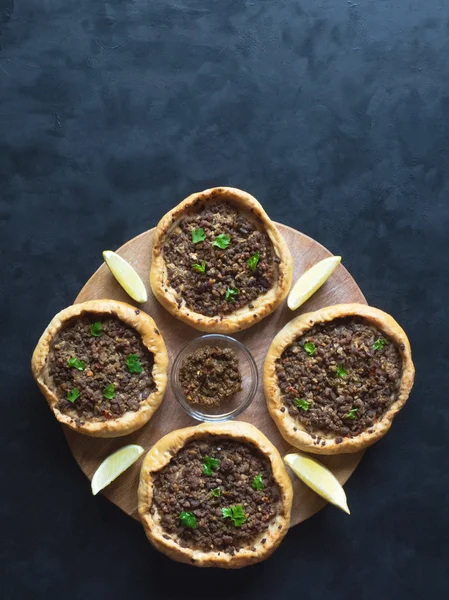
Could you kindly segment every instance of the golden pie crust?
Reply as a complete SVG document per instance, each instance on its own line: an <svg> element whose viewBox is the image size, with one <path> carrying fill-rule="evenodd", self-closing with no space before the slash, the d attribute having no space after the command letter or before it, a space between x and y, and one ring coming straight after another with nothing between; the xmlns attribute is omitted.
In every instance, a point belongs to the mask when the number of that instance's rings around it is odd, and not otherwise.
<svg viewBox="0 0 449 600"><path fill-rule="evenodd" d="M138 495L138 506L139 514L147 536L154 547L176 561L183 562L202 567L240 568L267 559L279 545L289 528L290 516L293 492L291 482L278 451L268 439L255 427L247 423L231 421L217 424L207 423L174 431L160 439L147 454L142 465ZM153 474L166 466L179 450L189 442L207 436L227 437L255 445L270 461L274 478L280 490L280 511L267 530L260 534L260 538L251 543L251 547L243 547L233 555L222 551L205 551L183 547L172 538L166 539L157 513L151 514L153 491ZM267 539L263 545L262 539Z"/></svg>
<svg viewBox="0 0 449 600"><path fill-rule="evenodd" d="M282 236L257 200L249 194L236 188L218 187L190 195L162 218L156 228L154 235L150 282L153 292L158 300L173 316L202 331L228 334L245 329L255 324L273 312L285 298L291 286L293 267L291 254ZM195 312L187 307L178 292L169 285L167 271L163 254L163 245L168 233L172 230L187 211L198 204L218 200L228 201L247 212L252 213L263 226L273 246L274 251L280 260L278 267L278 280L272 288L252 302L253 308L245 306L222 318L208 316Z"/></svg>
<svg viewBox="0 0 449 600"><path fill-rule="evenodd" d="M410 344L405 332L391 316L380 310L366 305L353 303L330 306L313 312L300 315L287 324L275 337L269 348L264 367L264 387L268 409L282 436L294 447L317 454L334 454L358 452L374 443L384 436L390 428L394 417L406 402L413 385L415 369L412 360ZM399 395L380 420L358 435L351 438L344 438L340 443L336 442L337 436L317 430L313 433L327 443L323 446L307 432L299 420L294 419L287 410L281 411L284 406L282 401L276 373L276 360L280 357L287 346L317 324L349 316L357 316L362 317L394 341L402 358L403 368Z"/></svg>
<svg viewBox="0 0 449 600"><path fill-rule="evenodd" d="M167 383L168 356L163 338L155 323L151 317L142 311L126 303L107 299L100 299L73 305L59 312L52 320L42 335L33 353L31 366L33 375L41 391L46 398L58 421L78 432L89 436L107 438L126 435L140 428L147 423L162 402ZM77 424L74 418L61 412L58 408L58 400L51 387L51 383L49 379L48 358L52 342L56 335L67 322L74 317L81 316L86 313L103 314L114 316L133 328L140 334L143 344L154 355L154 362L152 374L156 389L146 399L141 401L139 411L128 411L121 416L104 422L83 420L83 424Z"/></svg>

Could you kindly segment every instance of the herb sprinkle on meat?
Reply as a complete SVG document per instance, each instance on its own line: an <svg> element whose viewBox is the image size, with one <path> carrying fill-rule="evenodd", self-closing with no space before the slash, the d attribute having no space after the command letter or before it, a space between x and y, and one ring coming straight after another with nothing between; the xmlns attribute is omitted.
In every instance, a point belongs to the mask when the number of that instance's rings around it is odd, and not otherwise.
<svg viewBox="0 0 449 600"><path fill-rule="evenodd" d="M276 371L283 402L290 415L301 422L309 433L319 431L344 437L356 436L370 427L380 419L397 398L402 378L402 360L397 346L381 332L361 318L343 318L327 323L318 324L288 346L276 363Z"/></svg>
<svg viewBox="0 0 449 600"><path fill-rule="evenodd" d="M154 495L151 510L153 514L157 511L166 535L173 536L182 546L207 551L217 550L234 554L244 546L250 546L258 536L266 531L281 506L279 489L273 478L270 462L257 448L249 444L213 436L191 442L182 448L161 471L154 474ZM255 478L264 483L256 489L253 485Z"/></svg>
<svg viewBox="0 0 449 600"><path fill-rule="evenodd" d="M206 316L227 315L249 304L274 286L277 275L277 263L279 262L267 233L251 219L228 202L213 202L201 207L199 211L186 214L169 234L163 246L163 254L167 269L169 283L182 297L188 308Z"/></svg>
<svg viewBox="0 0 449 600"><path fill-rule="evenodd" d="M152 375L154 357L143 344L140 336L134 329L118 319L105 315L89 314L71 319L58 334L52 344L49 355L49 370L50 382L59 401L57 406L61 412L79 420L102 421L119 417L127 411L138 411L140 402L156 389Z"/></svg>

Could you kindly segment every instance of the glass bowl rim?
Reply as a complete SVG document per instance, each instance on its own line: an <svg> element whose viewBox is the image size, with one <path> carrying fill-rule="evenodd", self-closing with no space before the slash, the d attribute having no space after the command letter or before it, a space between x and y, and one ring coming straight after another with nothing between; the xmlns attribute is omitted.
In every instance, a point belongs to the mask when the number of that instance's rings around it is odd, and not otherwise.
<svg viewBox="0 0 449 600"><path fill-rule="evenodd" d="M181 348L175 358L170 371L170 381L173 392L177 401L188 415L198 421L205 422L223 422L234 419L250 406L255 396L259 382L259 376L256 363L252 355L246 346L238 340L225 334L213 333L207 333L194 338ZM234 345L244 354L250 367L251 381L247 395L239 405L231 411L214 415L207 415L199 410L195 410L187 401L179 385L176 380L180 370L181 360L185 355L187 350L191 347L213 339L220 340L227 342L230 346Z"/></svg>

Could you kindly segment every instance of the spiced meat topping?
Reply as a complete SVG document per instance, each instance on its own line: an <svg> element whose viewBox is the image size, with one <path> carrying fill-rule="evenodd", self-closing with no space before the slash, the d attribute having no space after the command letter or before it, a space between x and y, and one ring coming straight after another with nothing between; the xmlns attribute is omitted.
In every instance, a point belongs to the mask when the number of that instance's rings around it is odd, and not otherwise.
<svg viewBox="0 0 449 600"><path fill-rule="evenodd" d="M196 350L184 359L181 367L179 376L182 389L188 402L194 404L216 406L241 390L242 381L237 356L231 348L225 348L205 346Z"/></svg>
<svg viewBox="0 0 449 600"><path fill-rule="evenodd" d="M188 308L198 313L208 316L227 315L249 304L273 287L277 274L277 264L279 260L275 253L269 237L262 227L254 219L228 202L209 203L185 215L168 235L163 247L163 254L166 265L169 284L179 293Z"/></svg>
<svg viewBox="0 0 449 600"><path fill-rule="evenodd" d="M378 422L398 396L402 374L402 359L396 344L375 327L362 319L353 317L338 319L328 323L317 324L287 347L276 363L276 371L283 402L292 417L299 420L309 433L318 431L345 437L356 436Z"/></svg>
<svg viewBox="0 0 449 600"><path fill-rule="evenodd" d="M77 419L84 419L92 421L104 421L122 416L126 411L138 411L140 402L156 389L152 374L154 359L153 355L144 345L138 332L118 319L110 316L94 314L87 314L72 319L62 328L53 341L49 355L49 367L50 385L58 399L58 407L60 411Z"/></svg>
<svg viewBox="0 0 449 600"><path fill-rule="evenodd" d="M280 509L280 491L273 477L270 461L254 445L215 436L210 436L186 444L161 471L154 474L154 494L151 512L159 515L164 532L176 539L181 546L206 551L223 551L233 554L243 547L253 546L257 538L265 532Z"/></svg>

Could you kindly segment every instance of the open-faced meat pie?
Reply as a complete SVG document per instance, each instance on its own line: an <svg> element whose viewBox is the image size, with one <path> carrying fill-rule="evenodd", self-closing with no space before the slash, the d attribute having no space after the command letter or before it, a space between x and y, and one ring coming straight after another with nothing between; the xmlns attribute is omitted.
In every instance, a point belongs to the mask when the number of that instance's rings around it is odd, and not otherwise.
<svg viewBox="0 0 449 600"><path fill-rule="evenodd" d="M244 329L256 323L274 311L286 296L291 285L292 271L292 259L284 240L276 227L255 198L239 189L221 187L191 195L163 217L155 230L150 281L155 296L171 314L202 331L229 333Z"/></svg>
<svg viewBox="0 0 449 600"><path fill-rule="evenodd" d="M147 455L142 466L139 490L139 513L148 538L155 547L175 560L203 567L212 566L230 568L239 568L265 559L274 551L288 530L292 498L291 482L277 450L260 431L251 425L241 422L230 422L221 424L205 424L175 431L162 438Z"/></svg>
<svg viewBox="0 0 449 600"><path fill-rule="evenodd" d="M313 313L303 314L286 325L274 339L269 349L264 368L264 387L269 411L284 438L294 446L312 452L326 454L356 452L379 440L390 428L393 418L405 403L413 385L414 371L409 341L405 333L393 318L380 310L361 304L329 306Z"/></svg>
<svg viewBox="0 0 449 600"><path fill-rule="evenodd" d="M144 425L160 405L166 388L168 359L163 339L152 318L145 313L125 303L111 300L96 300L70 306L56 315L43 334L34 352L32 360L32 372L40 388L58 420L81 433L99 437L114 437L128 434Z"/></svg>

